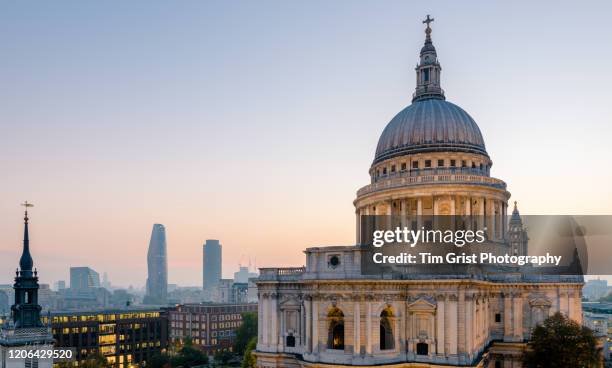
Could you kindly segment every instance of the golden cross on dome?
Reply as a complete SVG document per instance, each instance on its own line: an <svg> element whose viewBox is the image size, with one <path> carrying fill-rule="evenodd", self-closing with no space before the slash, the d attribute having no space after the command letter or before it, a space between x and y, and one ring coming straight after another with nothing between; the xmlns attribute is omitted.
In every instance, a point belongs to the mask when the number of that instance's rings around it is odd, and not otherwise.
<svg viewBox="0 0 612 368"><path fill-rule="evenodd" d="M423 24L427 24L427 28L430 28L430 23L434 21L434 18L430 18L430 15L428 14L426 19L422 21Z"/></svg>

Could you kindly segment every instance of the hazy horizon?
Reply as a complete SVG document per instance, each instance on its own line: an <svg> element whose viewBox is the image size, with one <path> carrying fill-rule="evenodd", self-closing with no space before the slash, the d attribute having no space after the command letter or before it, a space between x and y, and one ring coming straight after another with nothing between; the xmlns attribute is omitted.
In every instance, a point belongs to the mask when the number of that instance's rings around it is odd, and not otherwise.
<svg viewBox="0 0 612 368"><path fill-rule="evenodd" d="M369 183L368 172L380 133L393 116L409 104L415 83L414 69L424 38L422 19L430 13L435 19L432 36L443 69L442 83L447 99L463 108L477 121L494 164L490 175L506 181L523 214L612 214L609 137L612 133L612 105L609 101L612 24L607 19L612 3L532 2L493 3L484 1L422 3L329 1L293 2L89 2L65 1L49 3L7 3L0 5L0 163L3 174L0 203L0 283L11 283L21 250L24 199L36 204L30 212L32 255L43 284L69 279L69 266L90 266L115 284L142 286L146 279L146 253L153 223L162 223L167 228L168 282L192 286L202 285L202 245L206 239L219 239L223 246L223 277L231 277L248 255L261 267L304 265L304 247L354 243L355 214L352 203L357 189Z"/></svg>

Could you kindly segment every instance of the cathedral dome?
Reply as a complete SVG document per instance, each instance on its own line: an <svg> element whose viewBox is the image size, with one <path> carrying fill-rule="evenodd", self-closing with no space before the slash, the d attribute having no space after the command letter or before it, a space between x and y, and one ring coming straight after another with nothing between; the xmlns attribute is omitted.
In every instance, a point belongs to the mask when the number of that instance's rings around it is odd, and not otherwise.
<svg viewBox="0 0 612 368"><path fill-rule="evenodd" d="M392 158L409 154L433 152L462 152L480 154L488 157L482 135L476 123L469 114L458 106L445 100L444 91L441 87L441 66L438 60L437 53L432 41L430 23L434 20L428 16L423 23L427 24L425 42L420 52L420 60L415 69L416 73L416 88L413 95L412 104L397 114L385 128L378 142L374 164Z"/></svg>
<svg viewBox="0 0 612 368"><path fill-rule="evenodd" d="M396 115L386 127L378 141L374 163L380 162L387 159L408 154L428 152L462 152L482 154L487 155L483 138L479 128L471 116L460 107L441 98L429 98L417 100Z"/></svg>

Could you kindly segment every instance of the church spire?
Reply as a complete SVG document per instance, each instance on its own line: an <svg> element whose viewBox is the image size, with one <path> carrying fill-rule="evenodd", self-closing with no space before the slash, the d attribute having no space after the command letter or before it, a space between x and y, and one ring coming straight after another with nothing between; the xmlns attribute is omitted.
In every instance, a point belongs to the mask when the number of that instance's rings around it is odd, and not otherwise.
<svg viewBox="0 0 612 368"><path fill-rule="evenodd" d="M25 207L24 227L23 248L22 254L20 260L20 272L22 276L31 276L33 267L33 260L30 253L29 246L29 235L28 224L29 220L27 211L29 207L33 207L33 204L29 203L27 201L21 205Z"/></svg>
<svg viewBox="0 0 612 368"><path fill-rule="evenodd" d="M426 26L425 32L426 36L424 45L421 49L420 54L420 61L416 68L416 73L417 83L415 92L413 95L413 102L428 99L445 99L443 90L440 85L440 81L441 67L438 61L436 50L432 42L431 35L432 30L430 24L435 20L428 15L423 22Z"/></svg>
<svg viewBox="0 0 612 368"><path fill-rule="evenodd" d="M38 293L39 285L36 271L32 272L33 268L33 261L29 249L28 208L34 206L26 201L22 205L26 207L24 221L24 232L23 249L19 264L20 269L16 277L13 288L15 294L14 303L11 308L14 323L16 329L36 327L41 327L40 315L41 307L38 303Z"/></svg>

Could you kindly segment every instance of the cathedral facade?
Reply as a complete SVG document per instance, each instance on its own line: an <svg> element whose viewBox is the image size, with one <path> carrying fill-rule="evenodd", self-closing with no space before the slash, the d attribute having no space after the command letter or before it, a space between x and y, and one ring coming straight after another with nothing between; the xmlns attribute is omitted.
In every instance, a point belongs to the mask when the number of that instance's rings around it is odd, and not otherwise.
<svg viewBox="0 0 612 368"><path fill-rule="evenodd" d="M417 274L401 275L365 275L361 268L364 254L358 245L306 248L306 267L262 269L258 284L259 292L257 366L264 368L289 367L459 367L508 368L521 367L522 352L534 326L558 311L581 323L581 278L556 276L544 281L502 274L473 276L421 277ZM424 219L445 216L479 222L465 225L486 228L490 249L509 254L527 254L527 236L515 203L511 216L507 217L509 194L505 182L490 175L492 163L478 125L464 110L446 100L441 84L441 67L431 37L430 19L428 15L425 41L416 70L416 87L411 104L395 116L382 132L369 172L371 182L358 190L355 202L357 245L362 241L362 216L381 215L400 218L403 225L422 226Z"/></svg>

